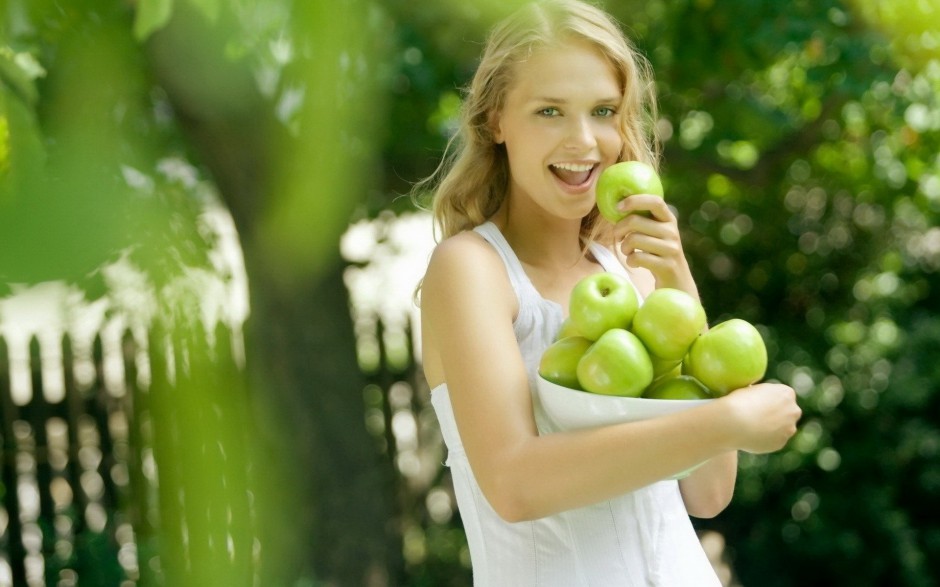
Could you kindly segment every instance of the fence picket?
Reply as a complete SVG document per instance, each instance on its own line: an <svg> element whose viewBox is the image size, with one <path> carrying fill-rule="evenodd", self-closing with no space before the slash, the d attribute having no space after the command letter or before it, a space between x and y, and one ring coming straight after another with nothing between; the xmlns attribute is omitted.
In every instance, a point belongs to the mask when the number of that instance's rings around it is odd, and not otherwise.
<svg viewBox="0 0 940 587"><path fill-rule="evenodd" d="M43 353L39 339L30 340L31 399L17 406L7 341L0 335L0 448L2 456L0 499L7 521L0 528L0 551L8 560L8 575L14 586L61 583L112 586L213 584L220 577L228 585L251 584L255 562L247 460L228 468L232 454L247 455L247 439L242 437L248 410L228 394L246 395L240 366L235 361L230 330L221 324L214 333L214 345L209 346L207 333L197 328L170 344L165 331L155 328L143 344L127 331L118 346L124 371L123 393L115 393L106 377L106 351L100 333L92 345L94 376L82 384L76 375L76 357L70 336L61 337L61 353ZM59 366L65 390L50 403L42 373L56 373ZM225 433L217 437L200 433L206 424ZM207 462L222 473L214 477L205 475ZM227 575L213 578L208 574L221 568ZM193 484L194 476L209 485ZM54 359L63 365L42 364ZM208 396L192 392L207 389Z"/></svg>
<svg viewBox="0 0 940 587"><path fill-rule="evenodd" d="M89 503L88 497L81 483L82 472L79 457L80 442L78 425L84 414L84 407L82 397L82 392L77 384L74 372L74 356L70 337L66 336L63 340L63 359L65 390L65 397L64 401L67 411L66 417L67 427L68 459L66 470L66 478L71 490L73 511L72 515L73 535L81 536L85 529L85 513Z"/></svg>
<svg viewBox="0 0 940 587"><path fill-rule="evenodd" d="M48 458L49 442L46 425L54 414L46 400L43 386L42 369L37 367L41 364L41 350L38 339L33 337L30 342L30 353L33 383L33 393L30 401L22 410L32 436L32 464L35 468L35 489L39 497L39 512L35 520L29 520L37 525L41 533L41 543L40 552L47 566L51 563L58 562L56 558L55 507L51 491L53 475L51 465Z"/></svg>
<svg viewBox="0 0 940 587"><path fill-rule="evenodd" d="M0 410L2 410L2 435L3 456L2 467L3 503L7 516L7 524L4 536L4 550L8 554L11 578L14 585L26 585L26 571L25 566L26 550L22 540L22 526L17 487L17 476L16 467L17 445L14 429L14 423L18 417L18 408L14 403L11 389L9 356L7 342L0 336Z"/></svg>
<svg viewBox="0 0 940 587"><path fill-rule="evenodd" d="M104 508L106 512L113 512L117 503L117 492L110 471L115 462L114 447L110 424L111 411L114 401L108 389L105 371L105 360L101 335L99 334L94 340L93 353L96 373L95 382L92 392L86 397L86 411L93 421L97 439L97 448L99 456L95 470L102 484L99 502ZM109 515L108 523L112 521Z"/></svg>
<svg viewBox="0 0 940 587"><path fill-rule="evenodd" d="M149 390L140 382L137 362L140 346L130 331L123 335L121 346L125 377L128 438L128 453L127 457L129 496L124 503L127 519L134 532L134 548L136 555L136 568L131 570L143 585L156 585L156 564L150 564L157 555L157 530L151 521L155 506L152 499L153 487L145 472L146 454L152 446L152 436L148 433L150 426Z"/></svg>

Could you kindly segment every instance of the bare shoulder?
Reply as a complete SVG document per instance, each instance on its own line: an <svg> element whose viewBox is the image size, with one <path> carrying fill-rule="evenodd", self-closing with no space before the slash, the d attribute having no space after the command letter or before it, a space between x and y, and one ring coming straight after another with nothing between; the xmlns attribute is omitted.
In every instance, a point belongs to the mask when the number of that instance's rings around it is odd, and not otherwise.
<svg viewBox="0 0 940 587"><path fill-rule="evenodd" d="M433 293L440 290L451 290L457 288L469 288L476 291L500 288L507 280L504 266L496 250L481 235L468 230L446 239L437 245L432 254L422 287L422 292Z"/></svg>
<svg viewBox="0 0 940 587"><path fill-rule="evenodd" d="M498 262L498 253L482 236L473 231L465 231L445 239L436 246L432 255L429 271L438 267L447 268L455 264L461 264L471 260L482 262L487 262L488 258L491 262Z"/></svg>
<svg viewBox="0 0 940 587"><path fill-rule="evenodd" d="M483 237L471 231L458 234L439 243L432 254L420 293L423 358L425 374L432 387L443 380L444 363L442 346L447 347L456 340L466 343L506 324L511 329L512 322L518 311L518 304L499 254Z"/></svg>

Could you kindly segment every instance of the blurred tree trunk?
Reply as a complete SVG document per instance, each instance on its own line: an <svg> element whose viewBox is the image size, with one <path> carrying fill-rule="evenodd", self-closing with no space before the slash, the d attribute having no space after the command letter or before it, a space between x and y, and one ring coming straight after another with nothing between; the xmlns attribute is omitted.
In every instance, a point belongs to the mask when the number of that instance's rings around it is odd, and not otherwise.
<svg viewBox="0 0 940 587"><path fill-rule="evenodd" d="M363 398L364 378L358 366L338 240L325 254L316 273L292 268L290 262L273 262L261 224L270 201L276 149L294 140L274 118L273 106L264 104L246 68L240 70L225 59L222 43L213 43L180 5L169 25L151 38L148 46L158 83L166 90L184 131L211 173L236 223L250 281L251 312L246 332L246 353L259 432L257 454L264 471L265 497L260 505L264 585L293 585L305 577L340 585L387 585L389 569L397 575L401 550L389 526L391 465L380 458L365 427ZM206 102L197 79L211 79L226 65L232 70L222 75L234 89L223 104ZM337 214L334 218L315 218L308 229L341 231L348 219ZM309 198L343 197L351 201L341 208L348 213L356 199L356 194L327 194L311 184Z"/></svg>
<svg viewBox="0 0 940 587"><path fill-rule="evenodd" d="M248 358L254 369L254 389L264 395L257 404L271 410L261 416L274 434L265 436L263 462L274 464L281 487L267 487L271 502L265 512L267 536L276 551L273 561L313 566L317 577L335 581L337 585L368 585L370 576L381 576L387 567L386 536L389 488L372 441L364 427L363 379L358 368L339 255L321 281L286 290L265 285L276 281L259 258L247 261L252 283L252 315L248 332ZM273 584L292 584L306 568L288 569L267 569L266 577L275 572ZM252 259L252 246L248 245L245 258Z"/></svg>

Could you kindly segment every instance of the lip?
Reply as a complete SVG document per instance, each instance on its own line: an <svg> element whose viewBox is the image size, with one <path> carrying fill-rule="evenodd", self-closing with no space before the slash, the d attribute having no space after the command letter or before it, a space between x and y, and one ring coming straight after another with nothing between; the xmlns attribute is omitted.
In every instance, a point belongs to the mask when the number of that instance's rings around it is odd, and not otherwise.
<svg viewBox="0 0 940 587"><path fill-rule="evenodd" d="M551 171L550 166L547 170L552 178L562 191L574 195L579 195L592 190L599 174L600 167L600 163L595 161L566 161L563 163L568 163L592 165L593 167L586 180L580 184L575 185L571 185L564 182L556 175Z"/></svg>

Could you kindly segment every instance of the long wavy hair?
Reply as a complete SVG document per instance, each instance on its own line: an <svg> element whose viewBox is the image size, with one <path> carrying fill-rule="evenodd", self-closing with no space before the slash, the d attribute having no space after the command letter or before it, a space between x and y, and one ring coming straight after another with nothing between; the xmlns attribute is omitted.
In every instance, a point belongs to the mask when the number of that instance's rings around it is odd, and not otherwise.
<svg viewBox="0 0 940 587"><path fill-rule="evenodd" d="M537 49L578 41L586 42L597 49L610 64L622 89L623 97L619 110L623 148L619 160L639 160L658 167L659 146L655 136L656 100L650 65L625 35L616 21L600 8L581 0L536 0L525 5L496 26L488 38L479 64L469 86L464 91L458 130L448 143L440 165L433 174L415 185L412 196L419 205L426 207L430 195L436 236L443 239L483 223L499 209L508 194L510 173L505 147L494 140L492 123L493 115L499 112L512 85L516 69ZM595 207L582 221L581 232L584 240L606 240L608 233Z"/></svg>

